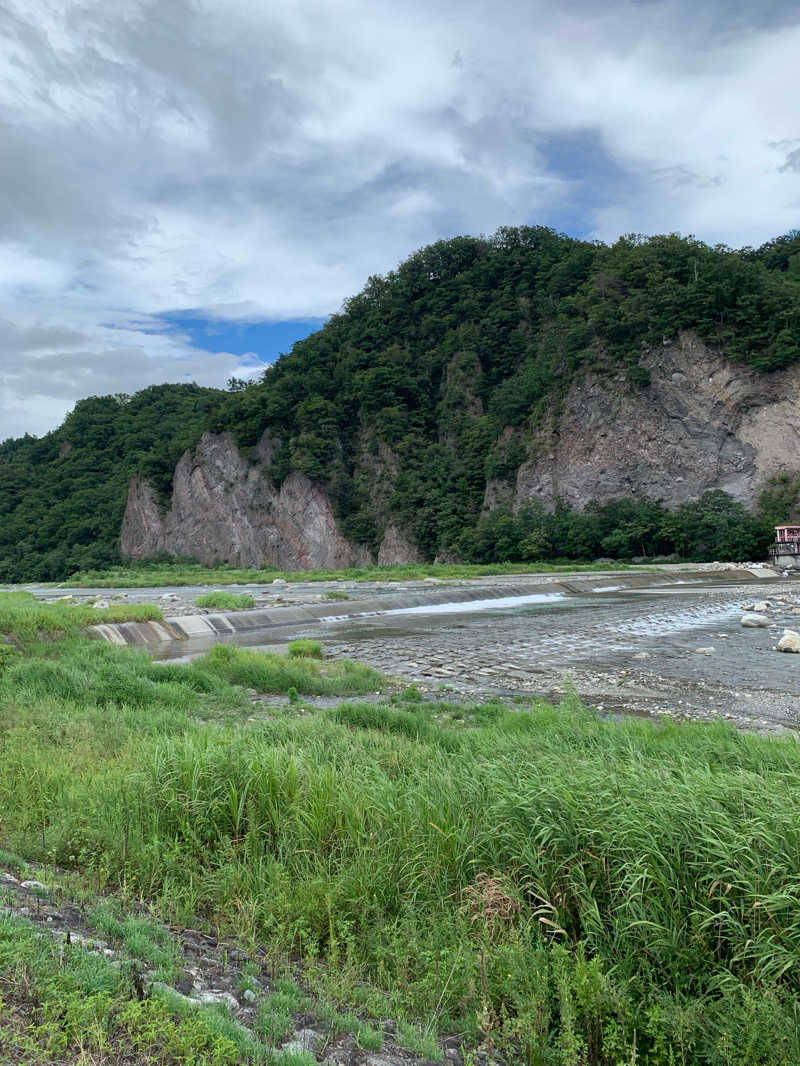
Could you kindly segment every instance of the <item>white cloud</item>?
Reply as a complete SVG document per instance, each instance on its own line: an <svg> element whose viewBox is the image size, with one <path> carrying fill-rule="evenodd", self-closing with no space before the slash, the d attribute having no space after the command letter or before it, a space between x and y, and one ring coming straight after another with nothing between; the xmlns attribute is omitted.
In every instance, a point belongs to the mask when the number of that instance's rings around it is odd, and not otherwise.
<svg viewBox="0 0 800 1066"><path fill-rule="evenodd" d="M713 242L759 243L798 224L800 116L794 84L800 42L800 16L789 4L753 2L692 4L685 0L550 3L522 0L390 4L387 0L301 0L289 5L254 4L249 0L135 0L121 6L92 0L13 0L0 11L0 318L0 436L48 429L81 394L131 390L155 381L193 379L218 385L243 365L237 356L201 353L184 337L158 333L158 313L185 307L237 319L321 316L333 311L373 273L389 269L421 244L458 232L489 232L501 224L551 223L611 240L621 232L685 231ZM552 145L569 134L569 160L554 154Z"/></svg>

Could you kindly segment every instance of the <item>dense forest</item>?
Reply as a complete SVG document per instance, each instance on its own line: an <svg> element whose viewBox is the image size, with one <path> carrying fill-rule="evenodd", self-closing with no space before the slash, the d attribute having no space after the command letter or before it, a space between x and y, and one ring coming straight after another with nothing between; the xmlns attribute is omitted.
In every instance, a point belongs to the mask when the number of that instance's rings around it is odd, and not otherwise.
<svg viewBox="0 0 800 1066"><path fill-rule="evenodd" d="M512 476L525 457L529 437L550 418L570 384L588 368L625 367L628 389L649 387L641 353L690 329L730 359L767 372L800 361L800 232L794 231L757 249L733 250L678 236L624 237L612 245L577 240L542 227L502 228L491 238L458 237L422 249L385 277L376 276L316 333L297 344L255 383L232 381L227 392L188 385L153 386L133 396L95 397L79 402L58 430L39 439L28 436L0 443L0 581L45 580L117 562L119 532L130 475L143 473L166 501L176 460L206 430L231 432L243 453L250 456L265 430L276 443L270 473L277 485L293 472L303 473L326 488L346 536L375 549L389 518L407 530L427 559L442 554L478 561L568 555L574 558L662 553L726 558L764 553L771 521L796 504L796 484L789 479L771 486L755 516L719 492L670 514L652 500L627 500L575 513L566 509L481 513L487 479ZM378 485L373 461L388 449L397 464L390 485Z"/></svg>

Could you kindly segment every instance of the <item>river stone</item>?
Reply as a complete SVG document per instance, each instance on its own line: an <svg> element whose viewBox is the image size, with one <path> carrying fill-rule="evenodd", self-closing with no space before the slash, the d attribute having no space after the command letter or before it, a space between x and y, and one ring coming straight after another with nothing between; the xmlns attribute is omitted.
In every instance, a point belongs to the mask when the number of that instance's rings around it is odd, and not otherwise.
<svg viewBox="0 0 800 1066"><path fill-rule="evenodd" d="M770 607L771 605L769 601L760 601L755 603L753 608L755 612L762 613L766 612Z"/></svg>
<svg viewBox="0 0 800 1066"><path fill-rule="evenodd" d="M710 646L708 647L699 647L695 650L695 654L710 655L715 654L715 648Z"/></svg>
<svg viewBox="0 0 800 1066"><path fill-rule="evenodd" d="M800 653L800 632L786 629L783 634L777 645L777 650L781 652Z"/></svg>
<svg viewBox="0 0 800 1066"><path fill-rule="evenodd" d="M214 1005L221 1004L229 1007L236 1011L239 1007L238 999L229 992L220 990L209 990L211 991L200 992L197 996L198 1001L203 1004Z"/></svg>
<svg viewBox="0 0 800 1066"><path fill-rule="evenodd" d="M767 627L769 624L769 619L765 615L756 613L750 613L742 617L740 623L742 627L751 628L759 627L760 628Z"/></svg>

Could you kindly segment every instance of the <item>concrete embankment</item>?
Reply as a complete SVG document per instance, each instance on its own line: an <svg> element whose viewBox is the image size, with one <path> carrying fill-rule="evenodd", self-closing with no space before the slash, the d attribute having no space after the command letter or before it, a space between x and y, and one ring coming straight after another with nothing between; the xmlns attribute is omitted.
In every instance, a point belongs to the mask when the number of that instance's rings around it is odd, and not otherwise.
<svg viewBox="0 0 800 1066"><path fill-rule="evenodd" d="M173 641L229 639L248 632L278 628L302 628L314 624L410 612L447 613L449 606L456 612L550 602L571 597L599 597L617 592L667 588L672 586L703 587L711 583L744 584L777 576L767 571L735 569L716 573L623 573L619 572L595 573L550 580L532 579L482 581L446 586L396 590L383 595L340 603L319 603L235 612L175 617L158 622L131 622L91 626L90 630L99 637L116 644L158 647Z"/></svg>

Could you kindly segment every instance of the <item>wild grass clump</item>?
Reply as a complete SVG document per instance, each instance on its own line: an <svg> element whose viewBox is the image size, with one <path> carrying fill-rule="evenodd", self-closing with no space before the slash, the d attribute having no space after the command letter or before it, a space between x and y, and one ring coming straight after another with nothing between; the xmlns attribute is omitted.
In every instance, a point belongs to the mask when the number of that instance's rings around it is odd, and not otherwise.
<svg viewBox="0 0 800 1066"><path fill-rule="evenodd" d="M277 654L258 652L230 645L217 644L197 662L198 668L231 683L266 693L287 693L291 687L303 695L349 696L378 691L385 686L385 680L379 672L363 664L347 660L323 662L307 656L282 656Z"/></svg>
<svg viewBox="0 0 800 1066"><path fill-rule="evenodd" d="M156 605L120 605L97 609L83 605L77 606L65 603L44 603L32 594L24 591L0 592L0 637L10 638L16 642L27 642L42 636L48 637L74 635L87 625L110 622L161 620L163 614Z"/></svg>
<svg viewBox="0 0 800 1066"><path fill-rule="evenodd" d="M224 591L213 591L197 597L194 601L195 606L231 611L248 609L254 607L255 603L253 596L246 594L237 594Z"/></svg>
<svg viewBox="0 0 800 1066"><path fill-rule="evenodd" d="M212 672L203 670L194 664L183 665L155 663L145 651L114 646L100 641L75 640L46 650L46 654L19 656L0 676L0 720L5 710L21 703L34 710L54 703L75 705L81 718L93 707L115 707L127 710L151 708L159 714L174 712L190 712L200 708L204 696L234 707L243 707L243 694Z"/></svg>
<svg viewBox="0 0 800 1066"><path fill-rule="evenodd" d="M317 640L306 638L299 638L289 643L288 650L290 657L297 658L310 658L323 659L323 650L322 643Z"/></svg>

